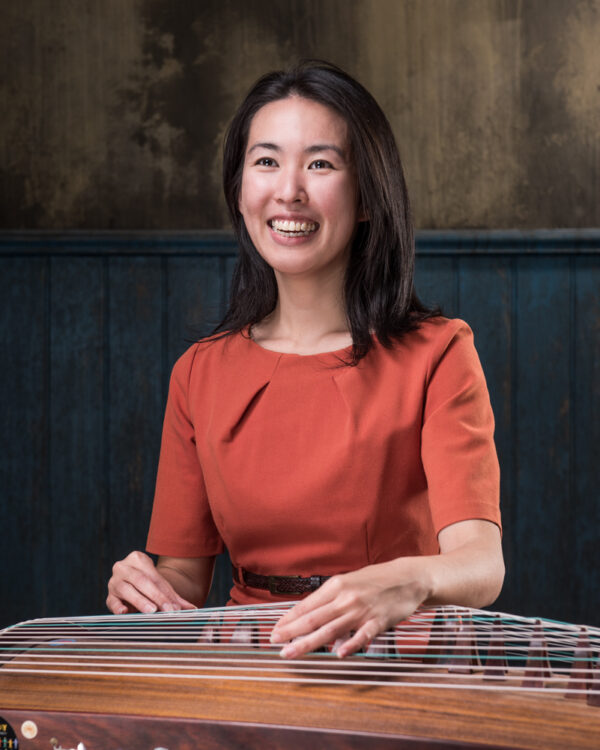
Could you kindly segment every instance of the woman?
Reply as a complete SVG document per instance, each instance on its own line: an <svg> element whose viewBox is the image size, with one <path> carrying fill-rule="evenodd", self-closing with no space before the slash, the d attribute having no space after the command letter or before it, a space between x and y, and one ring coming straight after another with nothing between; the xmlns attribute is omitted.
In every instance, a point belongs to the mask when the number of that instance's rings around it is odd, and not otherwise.
<svg viewBox="0 0 600 750"><path fill-rule="evenodd" d="M469 326L425 310L413 291L414 250L408 199L398 153L388 121L366 89L333 65L309 61L286 73L267 74L253 87L231 124L223 156L225 193L241 249L228 312L216 335L191 347L175 365L169 392L148 550L160 556L156 567L147 555L136 551L114 566L106 605L114 612L170 610L203 605L208 593L216 555L227 545L234 568L233 603L248 604L305 597L279 621L272 634L284 657L295 657L333 641L340 658L352 653L423 604L487 605L498 596L504 575L499 526L497 461L493 441L493 415Z"/></svg>

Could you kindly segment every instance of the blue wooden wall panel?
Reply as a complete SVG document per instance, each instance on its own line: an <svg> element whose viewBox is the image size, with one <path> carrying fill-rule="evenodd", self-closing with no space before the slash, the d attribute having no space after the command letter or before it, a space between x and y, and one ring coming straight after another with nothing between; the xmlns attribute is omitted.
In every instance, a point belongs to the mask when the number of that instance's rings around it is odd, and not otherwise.
<svg viewBox="0 0 600 750"><path fill-rule="evenodd" d="M99 589L98 556L102 550L102 531L106 505L103 427L104 393L103 370L104 348L103 323L104 301L101 258L70 258L58 257L51 260L50 293L50 393L48 402L49 414L49 491L47 512L52 520L48 528L49 559L43 573L48 589L49 600L47 607L49 614L66 615L69 608L79 611L89 611L97 607ZM56 593L62 591L71 592L68 600Z"/></svg>
<svg viewBox="0 0 600 750"><path fill-rule="evenodd" d="M205 335L211 332L223 316L231 269L227 264L231 259L215 256L203 258L186 256L168 259L168 314L169 334L168 365L169 371L178 356L189 347L194 336ZM227 601L232 583L229 554L225 553L217 558L213 583L207 606L218 606Z"/></svg>
<svg viewBox="0 0 600 750"><path fill-rule="evenodd" d="M49 260L45 258L28 259L10 256L0 263L0 329L2 333L2 365L0 369L0 390L1 398L0 427L2 431L0 470L0 536L2 552L0 559L0 578L2 590L0 621L6 623L17 614L26 619L46 610L50 595L44 573L48 567L49 535L53 524L48 507L48 405L48 324Z"/></svg>
<svg viewBox="0 0 600 750"><path fill-rule="evenodd" d="M107 446L109 459L107 467L110 499L108 508L109 556L113 561L122 557L133 548L144 548L153 495L164 404L162 381L164 339L167 333L164 326L162 289L163 265L160 257L110 258L108 273L109 402L107 406L109 416Z"/></svg>
<svg viewBox="0 0 600 750"><path fill-rule="evenodd" d="M452 318L458 316L458 263L455 257L423 256L416 259L415 286L418 296L425 305L432 307L441 307L445 316Z"/></svg>
<svg viewBox="0 0 600 750"><path fill-rule="evenodd" d="M570 508L571 516L567 542L571 546L568 574L575 598L575 609L582 622L598 622L600 607L600 345L600 264L597 258L579 257L574 265L572 297L574 297L572 348L572 388L571 432L572 442L571 482L572 496Z"/></svg>
<svg viewBox="0 0 600 750"><path fill-rule="evenodd" d="M209 333L218 323L222 315L224 291L226 283L222 259L214 256L201 258L188 256L168 259L167 273L168 277L167 315L168 321L168 365L170 369L177 358L190 346L192 341Z"/></svg>
<svg viewBox="0 0 600 750"><path fill-rule="evenodd" d="M33 616L102 611L109 568L115 558L144 543L152 498L166 391L171 365L189 343L191 326L205 332L223 315L234 259L235 245L227 233L83 234L6 233L0 237L0 316L5 334L6 363L0 375L3 386L0 525L3 541L19 551L0 572L8 593L0 618L0 625ZM496 437L501 466L507 583L499 604L501 609L600 624L598 593L600 586L600 462L595 458L600 437L600 231L549 232L420 233L416 286L425 303L442 305L446 315L463 317L471 325L487 378L496 418ZM228 556L220 557L210 604L226 600L230 577Z"/></svg>
<svg viewBox="0 0 600 750"><path fill-rule="evenodd" d="M508 611L514 611L517 604L514 594L514 576L516 555L514 530L515 526L514 504L511 491L513 473L511 432L512 426L512 339L511 316L512 294L512 260L504 256L484 256L480 257L461 257L458 268L458 315L470 325L473 331L475 344L485 373L496 423L495 438L501 470L501 499L503 530L503 547L507 571L506 586L497 606Z"/></svg>
<svg viewBox="0 0 600 750"><path fill-rule="evenodd" d="M515 440L514 458L516 475L514 490L515 509L519 518L514 534L519 556L519 577L514 583L517 598L528 603L528 610L523 614L538 614L559 619L562 612L573 611L573 591L566 565L552 564L557 556L564 560L568 551L565 532L569 522L570 487L568 475L572 456L569 439L570 339L572 324L570 313L569 258L526 258L519 259L517 270L516 329L517 368L514 381L517 424L513 433Z"/></svg>

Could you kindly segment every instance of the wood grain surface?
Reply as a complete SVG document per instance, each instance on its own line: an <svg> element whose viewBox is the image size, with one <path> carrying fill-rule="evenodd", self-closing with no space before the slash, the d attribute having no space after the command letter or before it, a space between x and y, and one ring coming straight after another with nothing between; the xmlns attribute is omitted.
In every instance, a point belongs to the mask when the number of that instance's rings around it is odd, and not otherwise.
<svg viewBox="0 0 600 750"><path fill-rule="evenodd" d="M143 677L121 675L34 675L7 673L0 670L0 715L6 718L8 710L80 712L102 715L127 715L255 724L379 734L463 743L477 743L489 747L560 750L571 748L597 749L600 736L600 707L590 706L583 700L566 700L562 695L549 692L540 693L406 686L392 683L388 686L311 684L233 679L176 679L167 676Z"/></svg>

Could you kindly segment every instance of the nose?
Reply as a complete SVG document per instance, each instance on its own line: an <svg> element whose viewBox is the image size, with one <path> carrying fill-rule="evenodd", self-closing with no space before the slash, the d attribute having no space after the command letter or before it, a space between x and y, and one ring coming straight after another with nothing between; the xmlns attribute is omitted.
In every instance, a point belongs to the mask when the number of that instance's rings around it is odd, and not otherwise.
<svg viewBox="0 0 600 750"><path fill-rule="evenodd" d="M277 201L281 203L290 203L305 202L307 198L305 182L303 176L303 170L290 167L285 169L280 170L276 194Z"/></svg>

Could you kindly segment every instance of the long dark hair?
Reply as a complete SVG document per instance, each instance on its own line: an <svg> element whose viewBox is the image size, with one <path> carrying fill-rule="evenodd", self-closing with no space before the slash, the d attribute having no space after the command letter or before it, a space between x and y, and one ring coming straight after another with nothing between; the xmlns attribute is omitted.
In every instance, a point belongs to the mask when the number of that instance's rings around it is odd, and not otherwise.
<svg viewBox="0 0 600 750"><path fill-rule="evenodd" d="M213 333L238 332L261 321L275 309L278 293L274 272L253 245L238 206L250 124L257 111L266 104L296 95L323 104L341 115L346 122L357 176L360 207L367 220L359 223L352 245L344 283L344 298L347 318L353 342L351 364L356 364L373 346L372 332L386 348L426 318L439 313L425 308L417 298L414 288L414 235L408 195L399 154L390 125L375 99L362 85L333 64L318 60L306 60L287 71L277 71L262 76L252 88L231 122L225 140L223 171L224 193L239 245L239 256L232 280L229 307L225 316Z"/></svg>

